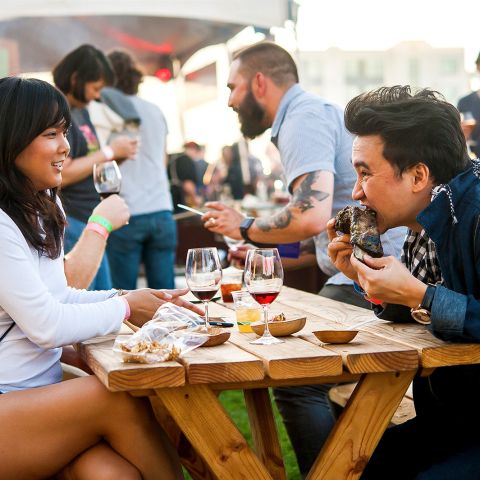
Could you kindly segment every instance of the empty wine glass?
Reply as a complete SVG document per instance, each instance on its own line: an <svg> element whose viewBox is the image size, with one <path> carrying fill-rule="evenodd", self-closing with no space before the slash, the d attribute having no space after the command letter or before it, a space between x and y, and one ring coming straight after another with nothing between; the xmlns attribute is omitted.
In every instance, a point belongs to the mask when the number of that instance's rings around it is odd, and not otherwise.
<svg viewBox="0 0 480 480"><path fill-rule="evenodd" d="M117 162L113 160L101 163L94 164L93 171L93 177L95 188L102 199L104 199L113 194L118 194L120 191L122 177Z"/></svg>
<svg viewBox="0 0 480 480"><path fill-rule="evenodd" d="M193 295L204 303L205 309L205 323L207 330L210 329L208 307L208 303L218 291L222 277L222 271L217 249L213 248L203 248L189 249L187 253L186 266L186 281L189 288Z"/></svg>
<svg viewBox="0 0 480 480"><path fill-rule="evenodd" d="M254 299L263 307L265 327L263 336L249 343L264 345L283 343L283 340L273 337L269 331L268 322L268 305L274 301L280 292L283 282L283 270L279 252L275 247L270 249L255 249L249 250L247 254L244 275L244 279L247 289Z"/></svg>

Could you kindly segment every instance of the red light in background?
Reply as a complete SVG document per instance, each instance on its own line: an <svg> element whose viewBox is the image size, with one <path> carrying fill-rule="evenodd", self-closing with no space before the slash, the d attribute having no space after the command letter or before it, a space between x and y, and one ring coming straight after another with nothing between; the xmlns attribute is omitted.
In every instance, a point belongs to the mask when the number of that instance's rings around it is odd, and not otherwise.
<svg viewBox="0 0 480 480"><path fill-rule="evenodd" d="M160 69L156 70L155 75L157 78L163 82L168 82L172 77L172 72L167 68L158 68Z"/></svg>

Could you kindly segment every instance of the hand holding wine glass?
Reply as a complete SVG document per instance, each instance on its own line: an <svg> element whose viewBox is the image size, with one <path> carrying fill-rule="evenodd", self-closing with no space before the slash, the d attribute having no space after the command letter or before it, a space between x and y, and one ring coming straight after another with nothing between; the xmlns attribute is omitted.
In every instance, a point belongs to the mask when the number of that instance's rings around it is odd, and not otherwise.
<svg viewBox="0 0 480 480"><path fill-rule="evenodd" d="M215 248L198 248L188 250L186 264L186 280L187 284L194 296L203 302L205 307L205 320L206 328L210 329L208 309L208 303L218 291L222 277L222 271L217 249Z"/></svg>
<svg viewBox="0 0 480 480"><path fill-rule="evenodd" d="M93 177L95 188L103 200L113 194L118 194L120 191L122 177L117 163L114 160L101 163L95 164L93 168Z"/></svg>
<svg viewBox="0 0 480 480"><path fill-rule="evenodd" d="M283 343L283 340L273 337L269 331L268 322L268 305L274 301L280 292L283 282L283 270L279 252L275 247L270 249L253 249L248 251L246 260L244 278L247 289L254 299L263 307L265 327L263 336L249 343L264 345Z"/></svg>

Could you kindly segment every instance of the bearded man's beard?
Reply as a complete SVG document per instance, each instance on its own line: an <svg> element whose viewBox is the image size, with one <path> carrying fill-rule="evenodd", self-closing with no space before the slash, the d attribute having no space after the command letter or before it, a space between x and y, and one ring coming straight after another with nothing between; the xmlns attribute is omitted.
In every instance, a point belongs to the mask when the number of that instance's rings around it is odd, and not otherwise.
<svg viewBox="0 0 480 480"><path fill-rule="evenodd" d="M261 106L259 104L254 97L251 88L245 96L245 98L239 106L237 110L238 115L241 126L241 131L244 136L248 138L253 139L265 132L269 127L265 125L265 109Z"/></svg>

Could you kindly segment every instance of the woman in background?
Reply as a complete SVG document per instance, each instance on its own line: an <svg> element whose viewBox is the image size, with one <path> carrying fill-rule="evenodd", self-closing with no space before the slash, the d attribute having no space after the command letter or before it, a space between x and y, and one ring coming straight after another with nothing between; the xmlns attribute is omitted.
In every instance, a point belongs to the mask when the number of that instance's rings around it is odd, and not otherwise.
<svg viewBox="0 0 480 480"><path fill-rule="evenodd" d="M71 160L64 165L62 187L62 198L67 216L67 227L65 233L65 250L69 251L74 247L87 223L92 211L100 201L99 196L95 189L92 176L94 164L112 160L120 161L134 156L136 151L136 141L126 136L118 136L107 146L101 149L95 130L86 108L89 102L100 99L101 88L114 82L114 73L108 60L101 51L90 45L82 45L65 56L53 70L54 83L65 95L70 106L73 120L68 136ZM92 290L109 289L112 285L107 258L104 256L95 279L90 287Z"/></svg>

